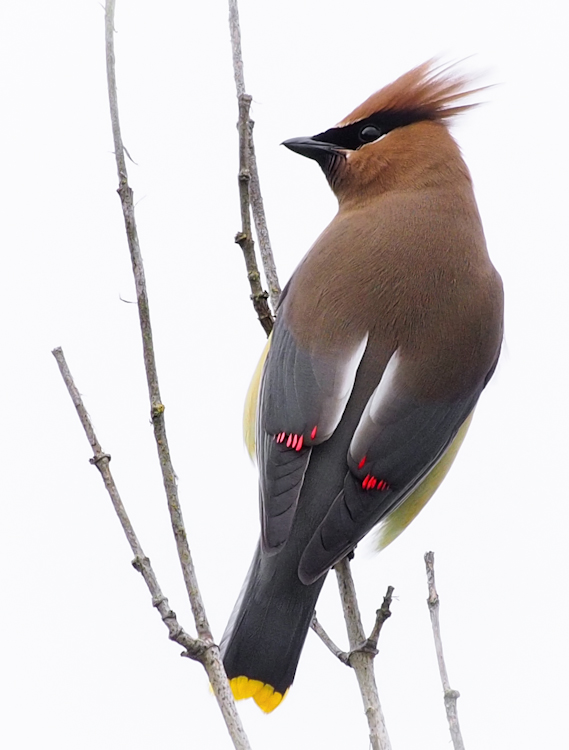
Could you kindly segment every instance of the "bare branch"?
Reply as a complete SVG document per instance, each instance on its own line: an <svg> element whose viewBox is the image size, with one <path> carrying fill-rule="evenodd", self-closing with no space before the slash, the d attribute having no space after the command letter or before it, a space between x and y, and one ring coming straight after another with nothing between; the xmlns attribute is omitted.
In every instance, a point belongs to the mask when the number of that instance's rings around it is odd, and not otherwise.
<svg viewBox="0 0 569 750"><path fill-rule="evenodd" d="M108 91L119 184L118 192L120 196L136 288L137 300L143 345L144 361L150 400L151 416L171 521L183 575L199 638L206 646L203 661L234 745L239 750L249 750L249 744L236 709L217 646L213 645L213 638L201 596L189 547L177 490L176 477L171 459L166 432L164 414L165 409L160 396L145 278L134 213L133 192L129 185L119 120L115 67L114 42L114 22L115 0L107 0L105 8L105 36ZM139 556L140 569L145 570L144 556Z"/></svg>
<svg viewBox="0 0 569 750"><path fill-rule="evenodd" d="M251 750L249 742L244 730L241 720L236 708L235 702L223 664L218 645L214 645L205 652L204 666L207 672L214 694L221 709L228 730L236 750Z"/></svg>
<svg viewBox="0 0 569 750"><path fill-rule="evenodd" d="M120 196L136 289L137 301L142 337L144 361L150 399L151 415L171 521L183 574L199 637L207 641L213 640L199 589L186 535L181 508L179 503L175 472L171 460L166 432L164 413L165 409L160 396L143 262L141 256L134 211L133 192L129 185L119 120L115 70L114 43L114 20L115 0L107 0L105 19L106 55L109 100L119 184L118 192Z"/></svg>
<svg viewBox="0 0 569 750"><path fill-rule="evenodd" d="M267 300L269 295L262 287L255 252L251 226L250 196L249 192L250 174L250 145L252 138L252 124L249 117L251 98L248 94L241 94L238 99L239 109L238 131L239 135L239 188L242 230L236 235L235 240L240 246L244 256L251 293L251 299L259 320L268 337L273 327L273 318Z"/></svg>
<svg viewBox="0 0 569 750"><path fill-rule="evenodd" d="M236 88L238 98L246 94L245 86L241 40L238 5L237 0L229 0L229 23L231 40L234 77Z"/></svg>
<svg viewBox="0 0 569 750"><path fill-rule="evenodd" d="M52 352L58 364L62 376L94 454L90 461L99 470L134 556L133 566L141 573L152 597L152 602L160 614L169 632L170 639L183 646L190 658L203 661L207 646L203 641L194 639L185 632L179 624L174 613L170 608L167 599L162 592L148 558L145 554L135 533L112 476L109 464L111 456L103 451L96 436L90 419L79 392L75 385L61 348L56 348Z"/></svg>
<svg viewBox="0 0 569 750"><path fill-rule="evenodd" d="M281 291L269 237L268 229L261 192L253 139L253 128L254 124L249 115L251 97L246 94L238 7L237 0L229 0L229 20L234 76L239 107L239 141L240 163L239 182L242 224L242 230L235 238L244 253L253 302L263 328L269 333L268 322L263 309L259 312L263 292L254 251L254 245L251 233L250 212L252 211L266 280L269 286L272 307L275 311L280 297Z"/></svg>
<svg viewBox="0 0 569 750"><path fill-rule="evenodd" d="M164 623L168 629L170 639L186 649L182 655L200 662L205 668L217 699L230 735L237 750L251 750L240 721L222 664L218 647L210 640L194 639L181 627L159 585L149 559L144 553L121 499L110 470L110 455L104 452L98 441L88 414L68 367L61 347L52 351L57 362L64 381L73 402L94 454L90 461L99 470L134 556L133 567L142 575L152 597L152 604L159 612Z"/></svg>
<svg viewBox="0 0 569 750"><path fill-rule="evenodd" d="M367 646L373 650L377 649L377 645L380 633L384 623L391 615L390 609L394 587L390 586L389 585L381 607L381 608L376 611L376 620L372 632L367 641Z"/></svg>
<svg viewBox="0 0 569 750"><path fill-rule="evenodd" d="M281 290L271 245L260 186L260 181L257 167L253 135L253 121L251 121L251 133L249 155L250 177L250 196L253 216L258 243L265 276L269 289L269 296L273 311L276 312L281 294Z"/></svg>
<svg viewBox="0 0 569 750"><path fill-rule="evenodd" d="M457 709L457 700L460 695L458 691L451 689L444 659L439 618L439 598L435 586L434 563L434 552L427 552L424 557L426 568L429 595L427 601L430 614L437 658L444 694L444 701L454 750L464 750L464 745L460 730Z"/></svg>
<svg viewBox="0 0 569 750"><path fill-rule="evenodd" d="M370 733L370 745L373 750L391 750L391 744L388 736L376 686L373 667L373 660L377 652L367 646L367 640L364 633L348 558L344 558L335 567L349 640L350 648L350 663L356 672Z"/></svg>
<svg viewBox="0 0 569 750"><path fill-rule="evenodd" d="M350 654L341 650L332 640L319 622L315 612L310 626L310 627L322 641L324 644L331 652L335 656L346 666L350 666Z"/></svg>

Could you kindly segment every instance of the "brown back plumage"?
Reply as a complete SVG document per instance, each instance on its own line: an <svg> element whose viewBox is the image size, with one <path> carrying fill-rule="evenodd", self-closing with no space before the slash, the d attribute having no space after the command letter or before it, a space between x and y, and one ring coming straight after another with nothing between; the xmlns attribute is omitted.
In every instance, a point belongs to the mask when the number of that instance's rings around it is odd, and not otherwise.
<svg viewBox="0 0 569 750"><path fill-rule="evenodd" d="M401 112L408 113L413 120L442 120L452 117L476 106L480 102L460 103L464 98L480 92L488 87L469 88L471 81L456 70L456 64L437 64L436 59L431 59L408 72L373 94L338 124L337 127L343 127L354 123L380 112L392 113Z"/></svg>

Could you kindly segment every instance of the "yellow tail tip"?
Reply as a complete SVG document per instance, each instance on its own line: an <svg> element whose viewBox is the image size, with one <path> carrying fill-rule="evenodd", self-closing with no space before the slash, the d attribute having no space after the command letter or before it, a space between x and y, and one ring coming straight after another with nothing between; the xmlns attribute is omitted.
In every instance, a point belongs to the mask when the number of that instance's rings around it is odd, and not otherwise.
<svg viewBox="0 0 569 750"><path fill-rule="evenodd" d="M230 685L235 701L253 698L255 702L265 713L269 713L279 706L288 693L288 688L284 694L275 691L273 687L258 680L254 680L250 679L245 676L240 676L230 680Z"/></svg>

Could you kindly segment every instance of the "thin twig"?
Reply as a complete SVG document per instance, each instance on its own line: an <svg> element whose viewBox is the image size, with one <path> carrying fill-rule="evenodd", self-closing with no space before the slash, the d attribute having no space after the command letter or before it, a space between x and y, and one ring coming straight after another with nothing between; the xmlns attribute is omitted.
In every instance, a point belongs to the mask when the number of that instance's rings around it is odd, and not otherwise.
<svg viewBox="0 0 569 750"><path fill-rule="evenodd" d="M243 57L242 52L238 5L237 0L229 0L229 24L231 40L234 77L236 88L237 97L240 97L246 93L244 77Z"/></svg>
<svg viewBox="0 0 569 750"><path fill-rule="evenodd" d="M335 656L346 666L350 666L350 654L342 650L335 644L319 622L315 612L310 626L311 628L331 652Z"/></svg>
<svg viewBox="0 0 569 750"><path fill-rule="evenodd" d="M251 132L249 152L250 186L250 195L252 212L264 273L269 289L269 296L273 311L276 312L281 294L281 290L271 245L260 185L260 181L257 166L253 135L254 122L251 120Z"/></svg>
<svg viewBox="0 0 569 750"><path fill-rule="evenodd" d="M444 659L439 618L439 598L435 585L434 562L434 552L427 552L424 557L426 568L429 595L427 601L430 614L437 658L444 694L444 702L454 750L464 750L464 744L460 730L457 709L457 700L460 695L458 691L451 689Z"/></svg>
<svg viewBox="0 0 569 750"><path fill-rule="evenodd" d="M233 743L238 750L249 750L249 744L241 723L228 683L218 649L213 643L213 639L201 596L189 547L177 490L176 477L171 459L166 432L164 414L165 409L160 396L144 271L134 214L133 192L129 185L119 120L114 51L114 22L115 0L107 0L105 8L105 36L108 91L119 184L118 192L120 196L135 283L143 346L145 368L150 398L151 416L171 521L183 575L193 614L199 639L207 645L203 663L206 669Z"/></svg>
<svg viewBox="0 0 569 750"><path fill-rule="evenodd" d="M242 228L236 236L236 241L240 246L244 255L251 292L251 298L260 321L268 336L272 327L272 317L267 301L267 292L263 291L256 259L251 229L251 210L253 215L265 276L269 285L271 302L275 311L281 292L271 247L262 197L253 141L253 122L250 117L251 97L246 93L244 77L238 7L237 0L229 0L229 20L234 76L239 109L238 131L239 135L239 186Z"/></svg>
<svg viewBox="0 0 569 750"><path fill-rule="evenodd" d="M349 560L345 558L335 566L339 588L350 645L350 663L356 673L364 705L364 709L368 722L370 737L370 745L373 750L392 750L386 727L380 703L374 675L373 662L376 651L366 647L367 641L364 632L351 573Z"/></svg>
<svg viewBox="0 0 569 750"><path fill-rule="evenodd" d="M168 629L170 639L185 647L188 657L202 662L207 645L203 641L194 639L186 633L178 623L175 613L170 609L167 598L163 595L149 560L145 554L137 537L121 499L109 466L111 456L103 451L95 433L90 419L66 362L62 349L58 347L52 351L60 370L61 374L93 451L93 456L89 461L99 470L134 556L133 565L142 575L152 597L152 602L158 611Z"/></svg>
<svg viewBox="0 0 569 750"><path fill-rule="evenodd" d="M391 605L394 588L393 586L388 586L387 592L384 598L381 608L376 611L376 620L372 632L367 641L368 647L374 650L377 649L377 645L380 633L384 623L391 615L390 607Z"/></svg>
<svg viewBox="0 0 569 750"><path fill-rule="evenodd" d="M183 574L199 637L205 640L213 640L199 589L187 539L181 508L179 503L175 472L172 464L165 427L164 407L160 395L144 270L140 249L134 212L133 192L129 185L119 120L115 70L114 43L114 18L115 0L106 0L106 51L108 90L119 185L118 191L121 201L136 289L138 311L142 335L144 361L150 399L151 415L171 521Z"/></svg>

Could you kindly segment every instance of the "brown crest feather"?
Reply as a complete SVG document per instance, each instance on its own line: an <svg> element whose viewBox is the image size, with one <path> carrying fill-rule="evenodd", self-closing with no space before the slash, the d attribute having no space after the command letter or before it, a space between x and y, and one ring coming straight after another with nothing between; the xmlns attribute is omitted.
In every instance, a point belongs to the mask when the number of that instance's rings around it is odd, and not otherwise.
<svg viewBox="0 0 569 750"><path fill-rule="evenodd" d="M437 64L437 59L431 59L403 75L373 94L336 126L343 127L367 118L379 112L403 112L408 113L418 120L440 120L452 117L462 112L477 106L479 102L457 104L463 98L489 88L485 86L469 89L470 80L456 71L456 64Z"/></svg>

